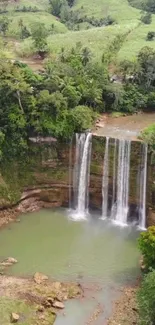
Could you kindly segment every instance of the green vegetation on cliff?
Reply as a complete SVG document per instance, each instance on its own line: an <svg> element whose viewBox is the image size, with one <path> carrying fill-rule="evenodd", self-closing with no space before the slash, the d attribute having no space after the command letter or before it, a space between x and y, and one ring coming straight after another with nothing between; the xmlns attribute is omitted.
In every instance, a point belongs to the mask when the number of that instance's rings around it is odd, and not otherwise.
<svg viewBox="0 0 155 325"><path fill-rule="evenodd" d="M122 37L118 36L110 43L101 59L97 64L93 59L92 53L89 48L81 46L81 43L77 43L75 47L68 51L64 48L54 57L46 59L44 69L38 73L34 73L28 66L18 62L13 63L5 59L0 61L0 142L1 154L18 155L27 150L28 138L34 136L53 136L60 139L70 139L74 132L81 132L91 128L98 113L114 111L132 113L142 109L154 109L155 75L155 67L154 65L155 53L150 47L143 48L138 55L137 60L134 64L126 60L117 68L121 82L113 82L110 78L108 71L109 66L114 62L116 53L122 41ZM36 48L38 48L38 53L43 56L46 54L46 32L42 24L33 29L33 40Z"/></svg>

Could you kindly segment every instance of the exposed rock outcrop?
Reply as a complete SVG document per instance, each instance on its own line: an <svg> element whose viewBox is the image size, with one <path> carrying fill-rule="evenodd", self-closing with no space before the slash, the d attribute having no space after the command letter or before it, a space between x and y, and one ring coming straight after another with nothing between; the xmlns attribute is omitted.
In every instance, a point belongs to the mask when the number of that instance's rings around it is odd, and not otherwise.
<svg viewBox="0 0 155 325"><path fill-rule="evenodd" d="M17 323L18 322L20 317L19 316L17 313L12 313L11 316L11 323Z"/></svg>
<svg viewBox="0 0 155 325"><path fill-rule="evenodd" d="M0 172L0 210L0 222L0 226L10 221L15 219L18 214L22 212L30 212L38 210L41 208L65 207L69 207L69 179L70 143L59 143L52 138L47 139L33 138L31 142L29 150L25 159L22 158L14 161L2 161ZM105 137L93 136L92 143L92 153L90 171L90 181L89 198L90 208L102 209L102 186L103 164L105 145ZM137 203L137 184L136 186L137 168L140 158L139 149L140 143L135 141L132 145L130 164L130 190L129 203L131 207L131 214L134 214ZM149 213L147 225L155 224L155 188L154 184L155 174L155 168L150 164L149 171L149 175L147 199L148 204L152 209ZM113 175L113 151L110 152L109 177L109 205L111 202L112 197ZM72 147L71 158L71 169L73 168L75 160L75 144L73 140ZM10 209L11 206L15 207Z"/></svg>
<svg viewBox="0 0 155 325"><path fill-rule="evenodd" d="M34 281L38 284L40 284L47 280L48 280L48 276L45 275L41 273L37 272L34 274Z"/></svg>

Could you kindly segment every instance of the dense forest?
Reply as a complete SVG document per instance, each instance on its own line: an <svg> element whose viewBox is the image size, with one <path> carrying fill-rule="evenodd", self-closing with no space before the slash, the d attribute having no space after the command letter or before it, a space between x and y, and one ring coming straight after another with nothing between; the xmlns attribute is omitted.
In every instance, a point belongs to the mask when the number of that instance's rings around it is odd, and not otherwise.
<svg viewBox="0 0 155 325"><path fill-rule="evenodd" d="M1 157L5 155L12 156L22 154L27 150L29 136L51 136L67 142L74 132L80 132L91 129L99 115L105 112L109 113L114 112L129 114L137 113L144 110L151 111L155 108L155 53L154 46L155 32L152 28L154 17L154 1L150 0L143 1L129 0L123 8L118 2L119 10L124 10L125 20L124 23L120 14L114 15L110 0L108 8L104 3L99 4L103 11L97 14L91 3L87 6L85 2L78 6L74 0L51 0L44 3L34 2L30 5L22 0L18 3L5 0L0 2L0 47L1 51L0 58L0 143ZM126 56L119 58L118 54L140 28L145 31L145 46L141 46L134 59L127 59ZM26 54L32 59L33 55L39 59L41 63L40 69L31 69L29 65L23 63ZM143 138L150 143L154 142L154 126L143 133ZM56 38L61 41L58 48L51 47L50 40L56 43ZM130 13L131 25L127 28L127 23L126 8ZM69 46L65 43L69 34ZM102 48L101 36L105 42ZM10 50L10 43L16 48ZM136 24L133 26L134 17L136 17ZM19 54L23 46L21 59ZM72 47L72 41L75 37L75 41ZM40 22L34 20L39 17ZM9 37L14 37L12 42ZM96 41L91 41L94 36ZM89 41L89 47L87 41L87 37Z"/></svg>
<svg viewBox="0 0 155 325"><path fill-rule="evenodd" d="M147 47L142 49L134 63L126 61L121 62L118 68L119 80L112 80L109 75L108 68L113 59L115 51L115 43L117 40L110 45L108 51L103 54L101 62L94 62L91 54L91 50L87 48L81 48L79 43L76 48L72 48L70 52L62 49L58 56L51 59L47 59L43 70L37 73L32 71L28 66L17 61L11 62L5 59L0 61L0 132L1 154L8 152L12 155L18 154L27 149L27 141L30 136L40 135L45 136L50 135L60 139L70 139L74 132L80 132L91 128L99 113L116 111L126 113L134 113L143 109L147 110L154 109L155 101L155 53L151 48ZM42 39L38 41L42 44Z"/></svg>

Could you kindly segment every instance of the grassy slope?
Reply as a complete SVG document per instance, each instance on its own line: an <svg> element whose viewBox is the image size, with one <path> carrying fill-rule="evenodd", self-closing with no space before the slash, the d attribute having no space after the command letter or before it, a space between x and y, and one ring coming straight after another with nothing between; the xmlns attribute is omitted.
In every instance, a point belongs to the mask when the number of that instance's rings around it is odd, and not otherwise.
<svg viewBox="0 0 155 325"><path fill-rule="evenodd" d="M114 38L114 36L120 33L129 32L129 33L118 55L118 59L130 59L134 58L140 49L144 46L151 46L155 48L155 42L150 42L146 41L146 38L148 31L155 31L155 14L153 17L153 22L149 25L140 24L140 10L134 8L129 5L128 0L76 0L72 10L80 9L82 5L83 13L89 16L93 16L100 18L109 15L115 18L117 22L117 25L99 28L92 28L88 30L81 30L77 32L68 31L66 27L62 24L53 16L48 13L48 0L21 0L15 5L10 4L8 8L12 11L7 15L10 16L12 20L10 30L13 36L17 34L19 18L22 18L25 24L29 27L32 23L40 21L49 26L54 23L56 32L57 34L49 36L49 46L52 52L59 51L61 47L65 47L70 48L80 41L84 46L88 46L92 51L95 58L100 58L106 45ZM20 7L32 5L32 7L36 6L42 12L32 13L18 13L12 12L13 6L14 8L18 5ZM26 41L23 47L27 47L31 41Z"/></svg>
<svg viewBox="0 0 155 325"><path fill-rule="evenodd" d="M127 0L95 0L97 1L91 0L76 0L76 2L74 8L77 9L81 8L81 6L83 6L85 14L89 15L87 16L91 16L93 15L101 18L106 16L109 15L115 18L119 24L125 22L125 24L131 24L131 20L133 23L139 16L139 11L136 9L130 6L129 5Z"/></svg>
<svg viewBox="0 0 155 325"><path fill-rule="evenodd" d="M111 40L112 41L117 34L122 33L123 33L129 30L129 26L124 26L118 25L117 28L113 26L97 28L92 28L92 29L75 32L71 32L71 31L63 35L53 35L49 37L49 45L51 49L51 51L58 51L60 50L62 46L68 49L76 45L77 42L80 42L85 46L90 48L95 58L100 59L102 55L104 50Z"/></svg>
<svg viewBox="0 0 155 325"><path fill-rule="evenodd" d="M118 58L119 60L123 60L125 58L131 60L129 59L134 59L142 47L147 46L152 47L155 51L155 41L148 41L147 42L146 37L149 31L155 31L155 15L153 15L153 19L151 25L141 25L128 35L128 36L119 53L118 54Z"/></svg>
<svg viewBox="0 0 155 325"><path fill-rule="evenodd" d="M20 19L22 19L24 23L27 27L31 27L32 24L35 23L41 22L45 24L48 27L50 27L54 22L55 30L58 33L63 33L67 32L67 28L53 16L47 12L43 12L30 13L26 12L27 13L22 12L18 13L13 13L11 12L6 15L13 21L10 24L9 31L9 35L12 36L16 36L18 33L18 28L19 30L18 24Z"/></svg>

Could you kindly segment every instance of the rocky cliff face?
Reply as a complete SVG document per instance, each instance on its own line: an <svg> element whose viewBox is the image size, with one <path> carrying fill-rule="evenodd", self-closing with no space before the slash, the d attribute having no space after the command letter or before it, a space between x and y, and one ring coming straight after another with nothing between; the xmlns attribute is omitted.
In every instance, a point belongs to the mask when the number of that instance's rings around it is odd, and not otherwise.
<svg viewBox="0 0 155 325"><path fill-rule="evenodd" d="M66 143L60 143L53 141L40 141L33 142L31 140L29 150L26 156L12 161L4 160L1 162L0 187L0 209L8 208L14 205L18 205L18 209L22 212L35 210L44 207L58 207L63 206L68 207L69 203L69 183L70 173L72 174L75 158L75 142L72 143L72 151L70 151L70 144ZM102 205L102 185L103 163L105 148L105 138L96 136L93 136L92 143L92 155L90 173L90 207L93 208L101 209ZM130 169L130 182L129 199L131 214L135 213L135 209L137 204L137 169L139 165L140 157L140 142L132 142ZM150 162L150 156L149 159L148 187L147 196L148 224L155 224L155 187L154 183L155 177L155 164ZM109 206L111 203L112 197L113 175L113 169L114 151L112 145L109 153L110 157L109 162ZM69 161L72 161L70 172L69 171Z"/></svg>
<svg viewBox="0 0 155 325"><path fill-rule="evenodd" d="M19 203L19 208L22 212L35 210L42 207L47 207L68 206L68 193L69 181L68 177L69 145L64 143L62 144L56 142L42 143L31 143L26 157L18 158L18 160L8 161L4 160L1 164L0 187L0 208L6 208Z"/></svg>

